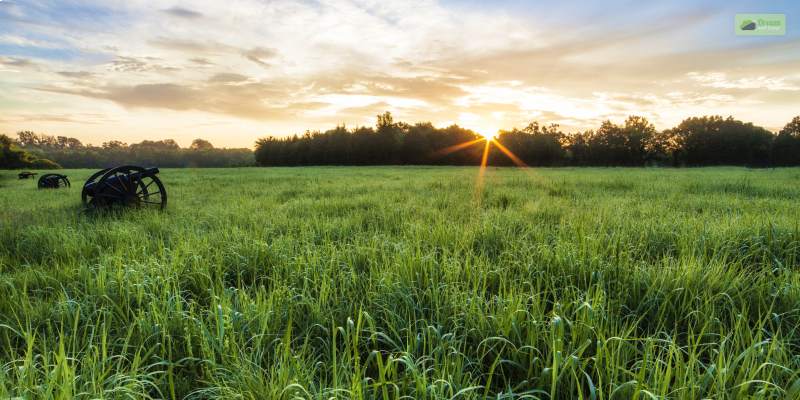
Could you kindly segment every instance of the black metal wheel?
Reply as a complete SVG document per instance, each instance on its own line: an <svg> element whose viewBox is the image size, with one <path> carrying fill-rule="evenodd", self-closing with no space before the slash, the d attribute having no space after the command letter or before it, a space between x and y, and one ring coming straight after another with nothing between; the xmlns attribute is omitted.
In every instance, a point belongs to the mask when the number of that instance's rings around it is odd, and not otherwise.
<svg viewBox="0 0 800 400"><path fill-rule="evenodd" d="M87 187L92 185L96 183L97 179L110 170L110 168L106 168L96 172L89 177L85 183L82 190L81 196L82 202L85 207L89 205L89 199Z"/></svg>
<svg viewBox="0 0 800 400"><path fill-rule="evenodd" d="M38 181L38 189L56 189L64 187L71 187L70 182L66 175L49 173L41 176Z"/></svg>
<svg viewBox="0 0 800 400"><path fill-rule="evenodd" d="M100 177L97 182L98 187L103 188L93 200L108 205L120 205L128 207L153 207L165 209L167 201L167 193L160 179L153 173L148 173L147 169L136 166L121 166L109 170Z"/></svg>

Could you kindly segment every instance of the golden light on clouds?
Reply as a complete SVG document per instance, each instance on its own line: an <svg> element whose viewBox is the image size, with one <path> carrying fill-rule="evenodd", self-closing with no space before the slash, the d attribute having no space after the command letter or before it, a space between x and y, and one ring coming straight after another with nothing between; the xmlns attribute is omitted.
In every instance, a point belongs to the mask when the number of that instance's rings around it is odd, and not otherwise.
<svg viewBox="0 0 800 400"><path fill-rule="evenodd" d="M797 113L800 86L798 37L736 38L729 33L734 11L724 4L712 7L651 5L635 9L622 6L437 2L430 0L389 0L378 3L356 0L312 2L239 0L230 2L203 0L162 3L118 1L30 2L14 1L0 2L0 60L0 131L11 134L22 129L76 137L86 142L172 138L185 145L198 136L222 146L252 146L256 138L269 135L281 136L345 124L350 127L374 124L375 115L388 110L405 122L429 121L439 126L456 123L487 136L537 120L542 124L557 123L568 131L596 128L603 119L619 122L632 113L645 116L663 130L690 116L706 114L731 115L773 129L780 127ZM623 7L627 16L623 24L613 18Z"/></svg>

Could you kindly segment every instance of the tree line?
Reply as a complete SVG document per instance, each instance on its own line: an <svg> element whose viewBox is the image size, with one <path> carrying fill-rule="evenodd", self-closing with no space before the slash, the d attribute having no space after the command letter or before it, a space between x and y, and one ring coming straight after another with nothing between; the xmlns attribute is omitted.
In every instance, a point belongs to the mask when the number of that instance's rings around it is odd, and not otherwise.
<svg viewBox="0 0 800 400"><path fill-rule="evenodd" d="M39 134L29 131L22 131L17 134L18 138L10 144L31 157L50 160L56 165L66 168L97 168L118 165L137 165L167 167L233 167L250 166L254 164L252 150L244 148L215 148L209 141L202 139L195 139L189 148L182 148L172 139L154 141L146 140L139 143L129 144L119 141L104 142L101 146L88 145L75 138ZM2 168L25 168L21 165L11 166L2 166Z"/></svg>
<svg viewBox="0 0 800 400"><path fill-rule="evenodd" d="M41 158L20 148L13 139L6 135L0 135L0 168L5 169L16 169L20 168L41 169L58 169L62 167L50 160Z"/></svg>
<svg viewBox="0 0 800 400"><path fill-rule="evenodd" d="M794 118L778 133L730 117L708 116L687 118L673 128L659 131L644 117L630 116L621 125L606 121L594 130L569 134L562 131L558 125L541 125L535 121L522 128L499 132L489 147L488 165L507 166L520 162L530 166L644 166L648 165L685 166L736 165L758 167L800 165L800 116ZM270 137L259 139L256 144L255 157L258 166L342 165L475 165L481 162L485 145L482 136L471 130L454 125L444 128L436 128L429 122L410 124L394 121L391 114L387 112L378 116L376 126L351 129L342 126L323 132L318 131L282 138ZM517 160L505 154L506 148Z"/></svg>
<svg viewBox="0 0 800 400"><path fill-rule="evenodd" d="M389 112L377 116L376 126L351 129L342 126L323 132L317 131L283 138L269 137L257 140L255 150L216 148L207 140L195 139L189 148L182 148L172 139L127 144L119 141L108 141L99 146L87 145L75 138L39 134L29 131L18 132L16 140L0 134L0 168L94 168L128 164L168 167L236 167L256 164L265 166L338 165L476 165L481 162L485 145L482 136L471 130L455 125L438 129L429 122L410 124L395 121ZM676 166L735 165L759 167L800 165L800 116L796 117L777 133L730 117L708 116L687 118L673 128L659 131L645 118L631 115L620 125L605 120L596 130L567 134L557 125L541 125L535 121L522 128L499 132L488 149L487 160L488 165L507 166L520 162L530 166L638 166L653 165ZM503 148L514 154L516 161L504 153Z"/></svg>

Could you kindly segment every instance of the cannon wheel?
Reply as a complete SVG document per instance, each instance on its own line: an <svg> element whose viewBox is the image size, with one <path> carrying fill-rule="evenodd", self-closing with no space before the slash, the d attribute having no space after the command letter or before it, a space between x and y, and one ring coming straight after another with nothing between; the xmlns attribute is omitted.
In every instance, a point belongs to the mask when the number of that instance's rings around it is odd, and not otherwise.
<svg viewBox="0 0 800 400"><path fill-rule="evenodd" d="M41 176L38 181L37 185L39 189L47 188L51 188L70 187L71 185L69 180L68 180L67 176L59 174L48 173ZM55 187L51 186L47 186L45 182L50 179L55 179L57 184Z"/></svg>
<svg viewBox="0 0 800 400"><path fill-rule="evenodd" d="M81 197L83 205L87 207L89 201L86 186L94 182L101 176L105 173L110 170L110 168L106 168L96 172L89 177L85 183L82 190Z"/></svg>
<svg viewBox="0 0 800 400"><path fill-rule="evenodd" d="M130 183L133 185L126 185L124 179L119 179L128 175L137 173L142 174L147 170L138 166L121 166L109 170L102 175L98 181L98 185L107 185L114 191L124 198L123 205L132 206L157 207L162 210L166 207L167 199L167 193L162 183L158 177L154 175L141 175ZM110 179L116 177L118 179Z"/></svg>

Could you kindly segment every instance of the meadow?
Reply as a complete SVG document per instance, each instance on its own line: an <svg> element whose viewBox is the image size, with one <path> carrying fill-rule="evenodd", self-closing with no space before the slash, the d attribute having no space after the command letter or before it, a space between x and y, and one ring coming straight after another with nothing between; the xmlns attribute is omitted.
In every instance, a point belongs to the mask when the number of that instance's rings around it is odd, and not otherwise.
<svg viewBox="0 0 800 400"><path fill-rule="evenodd" d="M104 213L83 212L79 189L92 170L66 170L73 187L61 190L36 190L35 181L16 180L15 171L0 171L0 398L62 399L73 398L184 398L513 399L799 399L800 390L800 169L704 168L700 169L488 168L480 179L477 167L163 169L160 176L170 194L167 209Z"/></svg>

